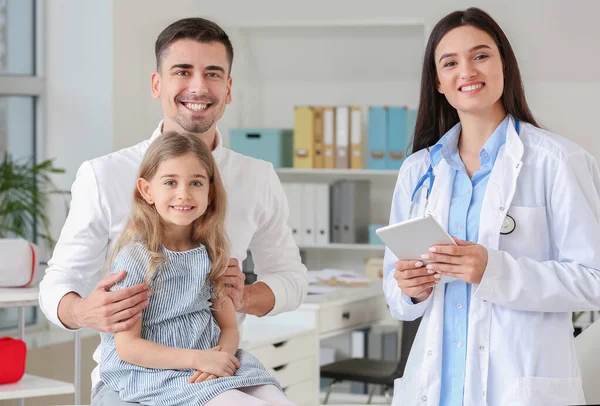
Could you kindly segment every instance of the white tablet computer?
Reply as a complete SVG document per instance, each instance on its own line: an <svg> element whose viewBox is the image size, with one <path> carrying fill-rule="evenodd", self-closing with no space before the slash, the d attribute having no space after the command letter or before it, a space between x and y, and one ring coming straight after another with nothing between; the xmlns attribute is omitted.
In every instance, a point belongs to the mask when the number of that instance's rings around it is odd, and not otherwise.
<svg viewBox="0 0 600 406"><path fill-rule="evenodd" d="M456 245L453 239L435 219L430 215L416 218L377 229L376 233L385 244L394 254L400 260L419 260L427 265L428 261L420 259L422 254L428 253L431 246L441 244L449 244ZM446 275L442 275L441 282L446 283L457 279Z"/></svg>

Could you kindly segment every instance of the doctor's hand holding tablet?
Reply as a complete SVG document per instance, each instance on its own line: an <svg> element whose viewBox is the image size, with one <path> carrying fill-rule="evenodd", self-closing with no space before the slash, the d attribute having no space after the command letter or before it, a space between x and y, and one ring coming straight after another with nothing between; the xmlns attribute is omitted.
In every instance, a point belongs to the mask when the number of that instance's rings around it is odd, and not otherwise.
<svg viewBox="0 0 600 406"><path fill-rule="evenodd" d="M414 303L418 303L428 298L436 285L450 282L457 279L473 284L479 284L485 271L488 260L487 250L484 246L450 236L432 216L427 215L377 229L376 233L399 260L395 264L394 278L398 282L398 286Z"/></svg>

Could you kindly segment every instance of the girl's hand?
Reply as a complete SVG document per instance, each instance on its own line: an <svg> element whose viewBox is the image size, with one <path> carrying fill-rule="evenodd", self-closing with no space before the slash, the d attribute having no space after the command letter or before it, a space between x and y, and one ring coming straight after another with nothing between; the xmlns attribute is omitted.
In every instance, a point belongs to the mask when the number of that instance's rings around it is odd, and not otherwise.
<svg viewBox="0 0 600 406"><path fill-rule="evenodd" d="M200 371L196 371L189 380L188 382L191 383L198 383L209 380L218 378L217 376L204 372Z"/></svg>
<svg viewBox="0 0 600 406"><path fill-rule="evenodd" d="M239 365L239 360L234 356L224 351L221 351L221 347L217 346L209 350L198 350L196 359L194 361L195 366L194 369L219 377L229 376L233 376Z"/></svg>
<svg viewBox="0 0 600 406"><path fill-rule="evenodd" d="M451 276L472 284L480 284L488 262L488 254L487 250L484 246L453 237L458 246L448 245L437 245L430 248L430 252L422 255L422 259L432 261L425 267L432 272L438 272L444 275Z"/></svg>
<svg viewBox="0 0 600 406"><path fill-rule="evenodd" d="M414 303L418 303L427 299L433 291L433 287L439 282L440 275L433 275L426 270L422 261L416 260L398 260L395 265L394 279L396 279L399 287L405 295L411 297Z"/></svg>

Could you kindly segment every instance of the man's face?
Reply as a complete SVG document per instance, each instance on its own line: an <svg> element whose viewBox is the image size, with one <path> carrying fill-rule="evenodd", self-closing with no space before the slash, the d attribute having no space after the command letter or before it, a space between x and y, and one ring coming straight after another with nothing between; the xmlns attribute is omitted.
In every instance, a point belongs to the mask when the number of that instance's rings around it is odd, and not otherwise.
<svg viewBox="0 0 600 406"><path fill-rule="evenodd" d="M228 74L230 69L225 46L219 42L203 43L188 39L182 39L174 42L168 47L164 54L159 71L152 74L152 94L154 98L160 99L165 122L162 130L166 130L201 134L215 130L217 121L222 117L226 104L231 103L231 89L232 81Z"/></svg>

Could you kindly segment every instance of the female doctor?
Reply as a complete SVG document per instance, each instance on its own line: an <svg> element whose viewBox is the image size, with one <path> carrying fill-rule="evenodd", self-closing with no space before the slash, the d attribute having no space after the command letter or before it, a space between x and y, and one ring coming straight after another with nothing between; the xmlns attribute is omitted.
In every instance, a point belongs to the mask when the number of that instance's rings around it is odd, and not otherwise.
<svg viewBox="0 0 600 406"><path fill-rule="evenodd" d="M503 31L490 16L475 7L446 16L434 27L425 51L418 116L413 142L413 153L401 167L394 192L390 224L430 214L453 235L457 245L434 246L420 258L402 262L386 249L384 267L384 292L393 317L402 320L413 320L423 316L403 377L395 381L393 405L560 405L585 403L573 339L571 311L600 309L600 178L596 160L576 144L540 128L528 108L515 55ZM455 278L450 283L440 283L441 275ZM424 266L422 259L434 262Z"/></svg>

